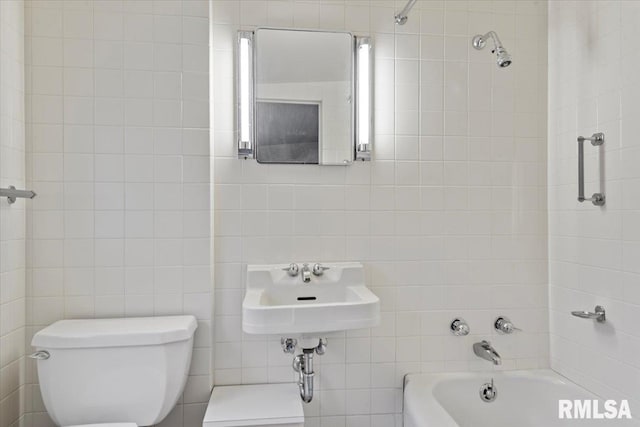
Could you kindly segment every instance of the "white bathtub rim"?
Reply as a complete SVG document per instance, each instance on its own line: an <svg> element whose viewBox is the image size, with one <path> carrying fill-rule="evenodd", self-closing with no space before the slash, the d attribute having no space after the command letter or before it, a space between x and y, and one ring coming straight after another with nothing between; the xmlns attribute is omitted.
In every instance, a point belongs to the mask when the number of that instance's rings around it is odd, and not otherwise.
<svg viewBox="0 0 640 427"><path fill-rule="evenodd" d="M417 413L422 416L417 420L413 419L408 421L410 426L420 426L425 425L423 419L428 419L428 426L449 427L459 427L459 425L440 403L434 394L435 387L442 382L454 379L481 378L493 378L498 380L502 377L539 379L543 378L555 384L560 384L574 387L596 399L598 396L571 381L560 374L550 369L537 369L533 370L456 372L444 373L418 373L405 375L403 385L403 416L406 426L407 416L406 406L417 408ZM415 392L406 393L408 388L416 388Z"/></svg>

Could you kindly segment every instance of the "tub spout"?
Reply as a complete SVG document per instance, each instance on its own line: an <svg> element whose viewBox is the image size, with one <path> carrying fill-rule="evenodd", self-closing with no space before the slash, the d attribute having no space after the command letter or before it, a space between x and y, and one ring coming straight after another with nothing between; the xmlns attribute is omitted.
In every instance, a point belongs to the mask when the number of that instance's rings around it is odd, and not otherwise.
<svg viewBox="0 0 640 427"><path fill-rule="evenodd" d="M473 349L475 354L479 357L486 360L491 361L495 365L501 365L501 358L495 349L491 346L490 342L485 340L473 344Z"/></svg>

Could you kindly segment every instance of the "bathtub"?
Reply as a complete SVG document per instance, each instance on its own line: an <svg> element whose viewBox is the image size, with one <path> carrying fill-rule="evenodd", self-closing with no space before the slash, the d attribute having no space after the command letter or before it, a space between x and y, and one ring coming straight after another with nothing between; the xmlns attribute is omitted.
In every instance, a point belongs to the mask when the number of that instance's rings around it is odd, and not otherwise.
<svg viewBox="0 0 640 427"><path fill-rule="evenodd" d="M531 370L529 371L509 371L481 373L409 374L405 377L404 388L404 427L599 427L638 427L637 419L640 418L640 408L630 408L633 419L559 419L558 399L598 399L595 395L576 385L551 370ZM492 402L483 402L479 395L480 386L492 379L497 389L497 398ZM599 399L600 411L604 412L604 400Z"/></svg>

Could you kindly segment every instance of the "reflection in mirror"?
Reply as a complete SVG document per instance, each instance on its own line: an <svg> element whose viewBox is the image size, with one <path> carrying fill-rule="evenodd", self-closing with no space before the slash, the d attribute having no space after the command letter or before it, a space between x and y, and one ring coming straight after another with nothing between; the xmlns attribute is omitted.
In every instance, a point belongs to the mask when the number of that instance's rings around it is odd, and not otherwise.
<svg viewBox="0 0 640 427"><path fill-rule="evenodd" d="M290 163L349 164L353 159L353 37L347 33L266 29L258 29L255 33L256 59L255 95L256 99L256 156L258 161L264 163Z"/></svg>
<svg viewBox="0 0 640 427"><path fill-rule="evenodd" d="M257 154L258 161L262 163L296 163L319 164L320 118L320 103L279 102L273 101L258 101L256 105L256 122L260 145Z"/></svg>

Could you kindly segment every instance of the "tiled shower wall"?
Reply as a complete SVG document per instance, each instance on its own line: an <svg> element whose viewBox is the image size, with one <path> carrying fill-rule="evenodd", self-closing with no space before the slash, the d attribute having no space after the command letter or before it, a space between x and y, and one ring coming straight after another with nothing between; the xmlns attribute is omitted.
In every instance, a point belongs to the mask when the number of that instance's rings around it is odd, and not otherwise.
<svg viewBox="0 0 640 427"><path fill-rule="evenodd" d="M200 426L211 383L211 337L212 301L210 233L209 64L209 5L207 1L67 0L69 1L26 1L26 35L28 139L28 182L39 195L31 203L28 215L28 261L27 348L33 333L54 321L64 318L140 316L188 313L196 315L199 321L189 381L182 401L163 424L170 426ZM34 426L51 425L40 399L34 365L31 361L27 368L29 422Z"/></svg>
<svg viewBox="0 0 640 427"><path fill-rule="evenodd" d="M25 208L30 201L19 200L12 206L3 197L0 201L0 426L16 427L23 420L24 410L24 343L26 319L25 312ZM0 187L5 188L12 185L18 188L25 188L25 127L24 104L24 6L21 0L0 1Z"/></svg>
<svg viewBox="0 0 640 427"><path fill-rule="evenodd" d="M548 363L546 179L546 84L547 52L546 1L418 1L405 26L394 26L393 15L406 2L380 1L213 1L213 60L212 62L215 224L215 384L292 381L291 357L281 354L279 338L242 334L241 317L244 273L247 263L321 262L351 260L365 263L369 285L382 300L382 321L379 327L330 336L327 354L317 358L316 396L306 408L306 426L400 426L402 376L407 372L492 369L488 363L474 357L471 343L488 337L503 357L503 369L547 367ZM260 26L346 30L375 38L375 142L372 162L340 167L301 165L264 165L236 159L234 126L234 47L236 31ZM479 52L471 48L472 35L495 29L515 60L511 67L499 70L489 49ZM525 332L504 337L492 333L492 321L499 315L508 315ZM449 322L458 315L468 320L473 335L454 338L448 331Z"/></svg>
<svg viewBox="0 0 640 427"><path fill-rule="evenodd" d="M549 5L549 211L550 329L551 366L556 370L606 399L630 399L631 408L639 408L638 385L640 381L640 334L636 326L640 317L640 145L638 138L640 129L638 100L640 96L640 48L637 42L640 35L640 1L577 2L553 0ZM602 186L607 198L605 207L599 208L589 202L577 203L577 135L590 136L595 132L605 132L605 142L600 150L585 142L586 195L590 196ZM600 324L570 316L571 310L593 310L597 303L606 308L607 323Z"/></svg>

